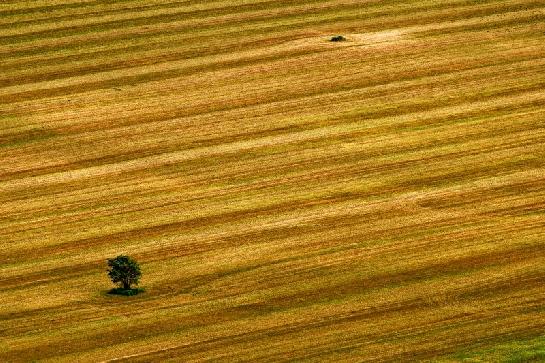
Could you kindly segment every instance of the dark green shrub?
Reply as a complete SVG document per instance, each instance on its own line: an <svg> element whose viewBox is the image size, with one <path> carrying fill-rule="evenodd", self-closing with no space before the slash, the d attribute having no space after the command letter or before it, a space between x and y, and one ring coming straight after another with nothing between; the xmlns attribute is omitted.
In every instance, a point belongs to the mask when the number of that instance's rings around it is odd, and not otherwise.
<svg viewBox="0 0 545 363"><path fill-rule="evenodd" d="M334 36L329 40L332 42L336 42L345 41L346 39L345 37L341 35L336 35L338 36Z"/></svg>

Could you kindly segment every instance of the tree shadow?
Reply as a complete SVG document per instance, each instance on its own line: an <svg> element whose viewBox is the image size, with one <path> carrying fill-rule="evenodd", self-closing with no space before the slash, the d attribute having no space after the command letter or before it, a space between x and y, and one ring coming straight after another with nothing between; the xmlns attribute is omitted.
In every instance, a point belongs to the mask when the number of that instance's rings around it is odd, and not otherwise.
<svg viewBox="0 0 545 363"><path fill-rule="evenodd" d="M128 289L120 288L113 288L106 293L109 295L132 296L138 295L139 294L145 292L145 290L141 288L132 288Z"/></svg>

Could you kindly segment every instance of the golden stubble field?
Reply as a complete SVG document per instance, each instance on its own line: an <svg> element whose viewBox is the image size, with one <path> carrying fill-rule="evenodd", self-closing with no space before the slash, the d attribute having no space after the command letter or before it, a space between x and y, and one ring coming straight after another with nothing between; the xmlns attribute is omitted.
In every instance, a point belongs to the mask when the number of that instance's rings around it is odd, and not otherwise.
<svg viewBox="0 0 545 363"><path fill-rule="evenodd" d="M196 361L255 362L276 361L458 361L473 351L472 362L544 357L545 296L545 2L526 0L380 0L229 1L151 0L3 0L0 7L0 362ZM144 294L130 298L107 296L106 258L127 252L142 263ZM342 33L348 41L333 44L328 37ZM519 351L499 352L504 344L513 344Z"/></svg>

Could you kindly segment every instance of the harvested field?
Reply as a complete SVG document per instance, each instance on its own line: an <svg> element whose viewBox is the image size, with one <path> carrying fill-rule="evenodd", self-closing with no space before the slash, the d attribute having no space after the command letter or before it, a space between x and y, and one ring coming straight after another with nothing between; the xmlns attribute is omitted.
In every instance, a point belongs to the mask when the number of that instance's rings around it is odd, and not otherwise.
<svg viewBox="0 0 545 363"><path fill-rule="evenodd" d="M299 361L507 361L512 358L544 360L545 295L545 2L528 0L303 0L299 1L235 0L192 1L188 0L4 0L0 7L0 362ZM128 253L142 264L144 293L131 298L107 295L106 258ZM344 35L346 42L329 42L333 35Z"/></svg>

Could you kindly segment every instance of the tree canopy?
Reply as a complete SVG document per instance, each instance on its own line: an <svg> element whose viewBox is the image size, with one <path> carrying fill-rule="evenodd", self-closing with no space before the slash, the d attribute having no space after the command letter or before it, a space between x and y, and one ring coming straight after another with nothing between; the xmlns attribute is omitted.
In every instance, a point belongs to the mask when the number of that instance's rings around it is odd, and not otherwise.
<svg viewBox="0 0 545 363"><path fill-rule="evenodd" d="M135 260L128 256L124 255L120 255L116 257L108 260L108 275L114 284L117 284L124 289L129 290L133 284L137 285L141 276L141 272L139 264Z"/></svg>

